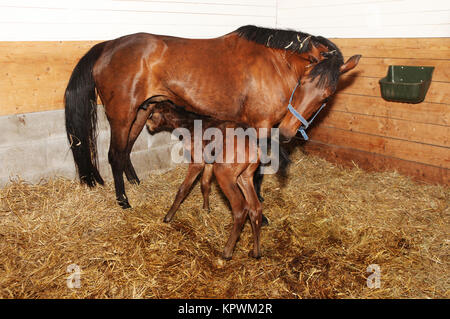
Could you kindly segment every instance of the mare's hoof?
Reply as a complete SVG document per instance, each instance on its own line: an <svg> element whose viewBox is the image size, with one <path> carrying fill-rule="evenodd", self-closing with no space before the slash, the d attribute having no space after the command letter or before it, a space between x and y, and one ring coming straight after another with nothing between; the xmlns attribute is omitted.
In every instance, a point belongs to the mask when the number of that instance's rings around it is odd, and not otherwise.
<svg viewBox="0 0 450 319"><path fill-rule="evenodd" d="M264 202L264 197L263 197L260 195L258 195L258 199L261 203Z"/></svg>
<svg viewBox="0 0 450 319"><path fill-rule="evenodd" d="M138 179L132 179L128 181L130 182L128 183L135 185L140 185L140 180Z"/></svg>
<svg viewBox="0 0 450 319"><path fill-rule="evenodd" d="M126 198L117 199L117 203L123 208L121 209L127 209L131 208L131 204L130 206L128 199L125 197Z"/></svg>
<svg viewBox="0 0 450 319"><path fill-rule="evenodd" d="M123 209L127 209L131 208L131 206L128 201L124 202L123 201L119 201L118 203L121 207Z"/></svg>
<svg viewBox="0 0 450 319"><path fill-rule="evenodd" d="M123 208L121 209L126 209L131 208L131 205L130 205L127 197L125 193L116 196L116 200L118 204Z"/></svg>
<svg viewBox="0 0 450 319"><path fill-rule="evenodd" d="M261 225L262 227L264 226L268 226L269 224L269 222L266 216L263 214L262 217L262 221Z"/></svg>

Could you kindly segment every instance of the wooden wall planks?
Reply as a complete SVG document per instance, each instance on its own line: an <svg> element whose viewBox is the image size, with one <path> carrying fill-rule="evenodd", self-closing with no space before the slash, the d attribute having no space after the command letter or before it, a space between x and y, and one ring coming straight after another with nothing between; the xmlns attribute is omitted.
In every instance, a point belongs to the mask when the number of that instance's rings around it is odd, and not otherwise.
<svg viewBox="0 0 450 319"><path fill-rule="evenodd" d="M397 58L402 59L406 58L413 59L421 59L434 60L439 59L448 60L450 55L450 38L339 38L341 39L336 38L331 40L342 50L344 55L352 55L352 52L357 52L367 58Z"/></svg>
<svg viewBox="0 0 450 319"><path fill-rule="evenodd" d="M418 123L424 123L440 125L450 125L450 113L447 107L439 103L430 103L424 102L417 104L394 103L386 101L379 96L371 96L352 94L342 94L338 93L333 99L331 108L336 111L343 111L353 113L363 114L381 117L386 117L394 119L400 119L408 121L412 121Z"/></svg>
<svg viewBox="0 0 450 319"><path fill-rule="evenodd" d="M450 147L450 126L439 125L424 123L415 123L411 126L411 121L400 119L393 119L389 117L383 117L352 113L341 111L337 111L333 109L326 115L320 124L330 127L342 129L354 132L365 133L374 135L427 144L446 147Z"/></svg>
<svg viewBox="0 0 450 319"><path fill-rule="evenodd" d="M73 69L80 58L97 42L93 41L74 41L60 42L0 42L0 116L5 115L26 113L59 109L63 109L63 99L64 91Z"/></svg>
<svg viewBox="0 0 450 319"><path fill-rule="evenodd" d="M450 165L449 148L442 147L414 142L375 135L356 132L348 130L330 127L320 125L311 130L310 136L312 141L318 141L326 144L352 148L364 151L388 156L401 159L408 160L449 169Z"/></svg>

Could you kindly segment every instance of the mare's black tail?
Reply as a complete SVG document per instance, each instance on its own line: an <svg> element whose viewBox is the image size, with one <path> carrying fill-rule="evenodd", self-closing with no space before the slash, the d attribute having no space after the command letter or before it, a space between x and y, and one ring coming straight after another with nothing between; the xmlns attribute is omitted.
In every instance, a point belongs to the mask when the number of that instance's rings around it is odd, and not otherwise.
<svg viewBox="0 0 450 319"><path fill-rule="evenodd" d="M78 174L81 182L86 184L91 187L95 186L96 182L100 184L105 184L98 170L97 149L96 141L97 117L97 108L96 110L97 95L92 70L95 63L100 56L106 42L95 44L80 60L74 69L65 92L64 100L65 106L65 122L67 135L73 155Z"/></svg>

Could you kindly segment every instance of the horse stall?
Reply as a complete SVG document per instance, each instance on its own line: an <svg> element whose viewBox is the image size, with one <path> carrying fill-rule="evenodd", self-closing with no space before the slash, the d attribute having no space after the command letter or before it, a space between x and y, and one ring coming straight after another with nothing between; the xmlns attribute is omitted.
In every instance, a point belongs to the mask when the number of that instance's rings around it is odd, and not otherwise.
<svg viewBox="0 0 450 319"><path fill-rule="evenodd" d="M0 2L0 67L0 298L405 298L449 298L450 138L450 2L442 0L430 1L425 10L421 0L296 1L292 0L184 0L150 1L139 0L47 1L14 0ZM245 96L246 105L254 101L262 111L257 116L282 132L296 132L305 118L310 120L321 104L327 103L308 128L280 143L291 161L284 172L264 175L261 190L262 213L269 221L260 231L261 259L253 252L255 225L250 213L230 260L221 255L230 233L236 228L235 205L229 203L229 195L213 178L209 210L202 209L202 187L195 185L170 222L162 222L189 167L173 160L180 141L168 130L153 134L142 128L147 118L154 122L154 105L177 109L188 104L193 114L242 123L220 108L203 112L201 107L214 98L251 90L234 86L238 79L252 76L256 83L268 83L258 94ZM97 46L103 70L88 69L95 105L80 122L86 128L95 120L97 127L86 139L70 132L73 119L82 116L68 109L71 84L81 66L80 59L99 43L139 32L201 40L184 40L155 36L145 52L155 51L163 41L166 46L154 64L165 62L164 94L136 90L157 75L130 70L143 62L135 56L139 35ZM112 135L117 136L115 116L138 112L129 124L141 123L131 150L131 166L117 164L118 148L108 155ZM325 88L326 96L313 106L298 107L316 90L308 80L316 65L339 58L336 90ZM239 73L239 66L276 53L294 70L292 59L301 56L305 65L299 80L279 69L270 77L263 62L254 73ZM259 53L242 56L219 48L223 36L239 44L234 47ZM111 101L128 90L136 104L135 110L125 102L113 110ZM75 164L73 151L89 144L87 164ZM78 174L84 165L96 167L104 182L94 172L82 184ZM201 87L195 77L203 69L217 76ZM177 45L184 49L172 60L163 55ZM262 108L280 103L279 118ZM177 65L197 59L200 64L177 71ZM400 97L385 96L398 93L402 86L409 90ZM72 99L80 98L84 90L73 90ZM239 77L229 79L230 69L237 69ZM126 174L125 189L120 193L120 180ZM131 76L121 79L122 68ZM415 86L420 96L411 98ZM288 89L277 91L286 81ZM383 83L393 89L381 90Z"/></svg>

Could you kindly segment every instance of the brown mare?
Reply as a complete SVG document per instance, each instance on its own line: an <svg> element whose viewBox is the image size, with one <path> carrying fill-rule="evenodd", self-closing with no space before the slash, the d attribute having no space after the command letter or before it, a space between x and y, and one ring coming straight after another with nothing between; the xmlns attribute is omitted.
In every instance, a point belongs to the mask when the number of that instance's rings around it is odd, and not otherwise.
<svg viewBox="0 0 450 319"><path fill-rule="evenodd" d="M294 136L302 123L287 109L287 103L296 84L301 84L294 94L292 104L295 110L308 120L324 101L335 92L339 75L355 67L361 55L354 55L345 62L339 49L329 40L300 32L244 26L226 35L212 39L188 39L142 33L130 35L97 44L79 61L72 74L65 93L66 130L81 181L90 186L103 182L97 167L96 138L96 99L98 93L104 105L111 130L111 141L108 156L112 169L118 203L124 208L130 207L125 191L123 173L131 183L139 183L129 155L136 139L157 102L169 101L190 111L223 120L242 123L255 128L273 128L277 123L281 134L286 141Z"/></svg>
<svg viewBox="0 0 450 319"><path fill-rule="evenodd" d="M164 218L164 222L170 222L183 201L186 197L198 176L203 172L201 179L201 188L204 202L203 207L209 210L209 196L212 176L214 175L221 189L229 201L231 206L233 218L233 228L224 250L223 258L230 259L245 222L248 216L250 220L254 239L253 249L249 255L258 259L261 255L260 250L260 231L262 224L262 206L257 196L253 182L253 176L260 163L259 156L260 151L257 147L251 148L248 136L242 136L245 147L238 147L237 139L242 138L232 134L226 134L226 129L241 128L247 128L234 122L228 122L200 116L194 113L188 112L181 108L165 102L155 104L147 124L147 128L151 134L164 130L173 130L181 127L190 130L191 141L183 143L190 155L190 162L186 176L177 193L174 201L169 211ZM202 120L202 133L209 128L216 128L221 131L223 139L221 146L216 149L213 157L223 159L219 163L211 159L206 163L202 155L202 162L194 162L194 120ZM227 147L228 139L234 139L232 152L233 160L225 162ZM210 143L214 143L214 140L203 144L201 151L203 155L205 147ZM239 154L243 160L242 162L238 162Z"/></svg>

